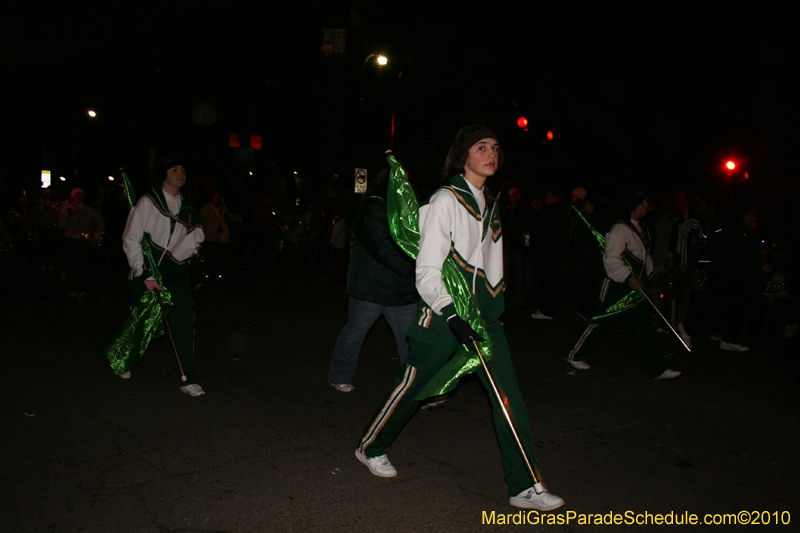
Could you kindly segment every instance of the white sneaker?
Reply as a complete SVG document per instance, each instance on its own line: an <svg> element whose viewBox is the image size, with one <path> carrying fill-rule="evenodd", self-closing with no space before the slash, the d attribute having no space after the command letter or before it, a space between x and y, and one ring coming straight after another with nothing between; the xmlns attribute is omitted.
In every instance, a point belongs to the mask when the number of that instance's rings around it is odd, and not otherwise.
<svg viewBox="0 0 800 533"><path fill-rule="evenodd" d="M540 311L531 314L531 317L535 319L542 320L551 320L554 318L544 314Z"/></svg>
<svg viewBox="0 0 800 533"><path fill-rule="evenodd" d="M371 473L376 476L381 477L388 478L397 476L397 472L388 459L387 453L378 457L370 458L366 456L357 449L355 453L356 458L362 463L367 466Z"/></svg>
<svg viewBox="0 0 800 533"><path fill-rule="evenodd" d="M128 371L119 376L120 378L125 379L130 379L131 377L131 373L132 372Z"/></svg>
<svg viewBox="0 0 800 533"><path fill-rule="evenodd" d="M591 368L585 361L577 360L573 361L566 358L565 357L565 361L566 361L575 368L578 369L583 370L587 370Z"/></svg>
<svg viewBox="0 0 800 533"><path fill-rule="evenodd" d="M679 334L681 338L690 349L692 346L691 337L685 330L683 326L683 323L679 323L677 326L677 331Z"/></svg>
<svg viewBox="0 0 800 533"><path fill-rule="evenodd" d="M532 487L523 491L516 496L510 497L509 501L510 505L520 508L524 508L535 509L541 511L550 511L558 508L564 505L564 500L548 491L544 490L540 483ZM543 490L537 494L536 489Z"/></svg>
<svg viewBox="0 0 800 533"><path fill-rule="evenodd" d="M728 343L724 341L720 341L720 349L729 351L744 352L749 350L749 347L743 345L732 343Z"/></svg>
<svg viewBox="0 0 800 533"><path fill-rule="evenodd" d="M677 377L681 375L681 371L676 371L669 369L667 369L659 376L653 379L659 380L666 379L671 379Z"/></svg>
<svg viewBox="0 0 800 533"><path fill-rule="evenodd" d="M348 383L342 384L336 384L332 382L329 381L329 382L333 388L340 392L350 392L354 390L354 386L353 385Z"/></svg>
<svg viewBox="0 0 800 533"><path fill-rule="evenodd" d="M194 397L205 395L205 392L199 384L189 384L191 385L181 386L180 389L183 392L189 394Z"/></svg>

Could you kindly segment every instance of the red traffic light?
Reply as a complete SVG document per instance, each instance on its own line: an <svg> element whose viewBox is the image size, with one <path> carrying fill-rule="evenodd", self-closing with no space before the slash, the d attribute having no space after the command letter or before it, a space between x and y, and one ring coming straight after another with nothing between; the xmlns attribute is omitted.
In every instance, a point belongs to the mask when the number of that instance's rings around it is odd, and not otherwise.
<svg viewBox="0 0 800 533"><path fill-rule="evenodd" d="M735 162L734 162L730 160L728 161L727 161L725 165L728 170L734 170L736 166Z"/></svg>
<svg viewBox="0 0 800 533"><path fill-rule="evenodd" d="M523 128L527 128L528 122L528 120L524 117L519 117L517 121L517 123L518 127Z"/></svg>

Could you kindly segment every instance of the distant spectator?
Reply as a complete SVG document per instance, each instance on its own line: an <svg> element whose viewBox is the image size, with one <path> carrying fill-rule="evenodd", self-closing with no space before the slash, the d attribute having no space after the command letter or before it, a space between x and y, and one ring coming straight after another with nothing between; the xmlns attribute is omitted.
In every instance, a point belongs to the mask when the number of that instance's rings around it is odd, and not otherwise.
<svg viewBox="0 0 800 533"><path fill-rule="evenodd" d="M229 225L231 216L220 192L215 190L211 193L210 202L203 206L200 212L203 222L203 227L206 238L203 249L205 257L204 274L212 280L219 279L222 275L221 263L222 247L230 243L230 234Z"/></svg>
<svg viewBox="0 0 800 533"><path fill-rule="evenodd" d="M530 317L540 320L551 320L555 315L555 296L558 279L558 268L566 262L566 255L569 233L569 224L566 208L561 201L561 192L556 190L547 191L544 205L539 213L534 226L531 242L533 249L536 304L539 308Z"/></svg>
<svg viewBox="0 0 800 533"><path fill-rule="evenodd" d="M65 267L67 290L68 295L82 300L87 297L88 272L90 259L90 248L99 241L99 237L105 232L105 222L96 210L87 206L83 203L85 196L83 189L75 188L71 192L69 201L65 203L61 210L59 218L59 227L63 234L62 248Z"/></svg>
<svg viewBox="0 0 800 533"><path fill-rule="evenodd" d="M512 188L507 195L509 204L503 218L504 236L508 254L512 283L510 288L511 292L520 296L521 306L530 308L533 304L534 282L534 266L533 249L531 245L531 236L533 221L533 208L523 200L522 191L518 188Z"/></svg>

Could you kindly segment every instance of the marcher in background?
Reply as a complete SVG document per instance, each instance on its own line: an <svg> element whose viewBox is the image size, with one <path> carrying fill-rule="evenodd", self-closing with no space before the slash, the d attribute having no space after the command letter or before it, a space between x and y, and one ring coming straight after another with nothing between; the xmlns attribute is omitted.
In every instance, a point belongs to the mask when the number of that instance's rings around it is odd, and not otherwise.
<svg viewBox="0 0 800 533"><path fill-rule="evenodd" d="M388 181L388 170L383 170L376 178L358 212L353 227L347 285L349 304L348 321L339 335L330 362L329 382L337 391L348 392L353 390L352 382L363 343L372 326L382 314L394 333L400 365L404 366L407 353L406 330L414 319L419 298L415 286L414 261L394 241L390 232L386 200Z"/></svg>
<svg viewBox="0 0 800 533"><path fill-rule="evenodd" d="M568 283L571 296L578 308L577 316L585 321L591 319L596 311L597 295L599 291L599 281L604 276L604 272L602 259L603 255L594 236L582 222L578 221L571 238L568 253ZM586 195L584 190L584 198L579 200L575 205L595 230L602 234L606 233L609 228L608 221L591 196Z"/></svg>
<svg viewBox="0 0 800 533"><path fill-rule="evenodd" d="M555 315L555 298L558 281L558 270L566 261L566 254L569 236L569 223L566 208L561 201L561 192L557 190L551 190L546 193L545 204L540 210L535 223L531 239L531 245L533 249L535 289L537 309L530 317L539 320L552 320Z"/></svg>
<svg viewBox="0 0 800 533"><path fill-rule="evenodd" d="M9 212L9 219L11 223L10 230L12 234L12 238L17 256L23 267L29 267L33 262L34 247L38 237L34 210L30 209L28 199L24 196L20 196L17 200L17 209Z"/></svg>
<svg viewBox="0 0 800 533"><path fill-rule="evenodd" d="M208 278L215 280L222 277L221 258L223 246L230 243L230 234L229 225L231 216L220 192L215 190L211 193L210 202L203 206L200 212L205 236L204 251L205 258L204 273Z"/></svg>
<svg viewBox="0 0 800 533"><path fill-rule="evenodd" d="M48 189L43 189L34 214L35 214L37 235L37 254L39 265L41 271L53 271L57 262L58 228L59 211L56 207L56 205L52 198L52 190Z"/></svg>
<svg viewBox="0 0 800 533"><path fill-rule="evenodd" d="M90 259L89 257L91 245L105 230L106 224L102 217L92 208L84 205L85 194L82 188L75 188L71 192L69 201L65 203L61 210L59 218L59 228L63 233L62 247L67 289L67 295L83 300L87 297L88 272Z"/></svg>
<svg viewBox="0 0 800 533"><path fill-rule="evenodd" d="M487 363L499 388L504 391L506 406L515 418L519 437L531 461L535 458L532 431L514 370L508 345L499 317L504 309L503 244L500 216L497 201L484 186L488 177L494 175L504 160L496 133L481 126L475 125L460 129L450 149L443 174L448 181L419 210L419 250L416 263L416 286L421 297L416 320L408 329L410 349L405 365L395 377L394 388L370 421L355 454L374 476L394 477L398 474L387 457L387 449L420 406L417 397L440 370L463 345L472 346L472 340L484 341L457 312L453 297L448 292L442 278L444 262L450 257L471 287L492 344L493 356ZM533 482L495 396L490 393L495 429L501 449L510 505L546 511L561 507L565 501L546 490L541 482L532 486ZM482 367L476 371L485 387L491 389Z"/></svg>
<svg viewBox="0 0 800 533"><path fill-rule="evenodd" d="M512 188L508 194L508 207L503 218L504 238L506 244L512 281L511 291L520 297L520 307L529 308L534 305L534 295L535 285L533 248L531 244L531 233L533 229L533 208L524 200L520 188Z"/></svg>
<svg viewBox="0 0 800 533"><path fill-rule="evenodd" d="M206 393L197 382L194 359L195 334L189 268L199 262L199 251L204 239L202 217L193 205L190 195L181 191L186 183L186 173L183 160L175 156L166 156L158 162L154 171L153 188L140 198L135 206L131 208L122 238L123 246L130 268L128 287L132 304L139 302L145 290L158 291L163 289L153 277L145 260L142 248L142 239L147 239L153 252L153 257L162 276L164 287L169 290L173 303L169 318L181 367L187 380L181 383L180 390L192 396L199 396ZM130 378L130 371L119 377Z"/></svg>
<svg viewBox="0 0 800 533"><path fill-rule="evenodd" d="M644 289L647 278L654 272L650 252L650 237L648 228L639 221L653 208L643 191L624 193L621 203L622 211L629 214L628 219L616 222L606 236L603 262L606 275L599 296L598 315L590 321L565 360L578 370L587 370L591 368L585 359L606 331L623 315L627 318L634 335L648 375L654 379L669 379L679 376L680 372L668 369L648 304L643 300L621 312L602 313L632 291Z"/></svg>
<svg viewBox="0 0 800 533"><path fill-rule="evenodd" d="M676 206L675 215L673 219L673 230L670 236L670 264L672 271L667 274L664 293L669 295L668 301L671 305L671 309L662 311L665 315L669 316L680 336L690 349L692 345L691 336L683 325L688 317L688 310L691 303L691 290L690 285L687 281L689 269L695 259L694 254L694 247L702 235L702 227L699 221L690 214L688 207L688 199L686 193L681 190L675 190L670 195Z"/></svg>
<svg viewBox="0 0 800 533"><path fill-rule="evenodd" d="M722 334L719 346L721 350L740 352L750 350L744 341L744 328L748 313L751 292L755 287L763 268L764 273L771 271L767 264L762 265L759 245L753 234L756 223L755 210L751 204L745 203L736 206L716 238L714 246L713 268L711 282L715 308Z"/></svg>

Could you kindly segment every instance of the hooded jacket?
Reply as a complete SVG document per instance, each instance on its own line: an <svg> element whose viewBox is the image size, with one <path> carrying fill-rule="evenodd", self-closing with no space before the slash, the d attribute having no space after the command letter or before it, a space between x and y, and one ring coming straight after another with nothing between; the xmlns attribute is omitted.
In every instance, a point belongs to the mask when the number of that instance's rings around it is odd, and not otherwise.
<svg viewBox="0 0 800 533"><path fill-rule="evenodd" d="M419 298L415 286L414 261L394 241L390 233L386 201L377 195L366 199L359 208L353 228L347 289L350 296L354 298L385 306L395 307L417 303Z"/></svg>

